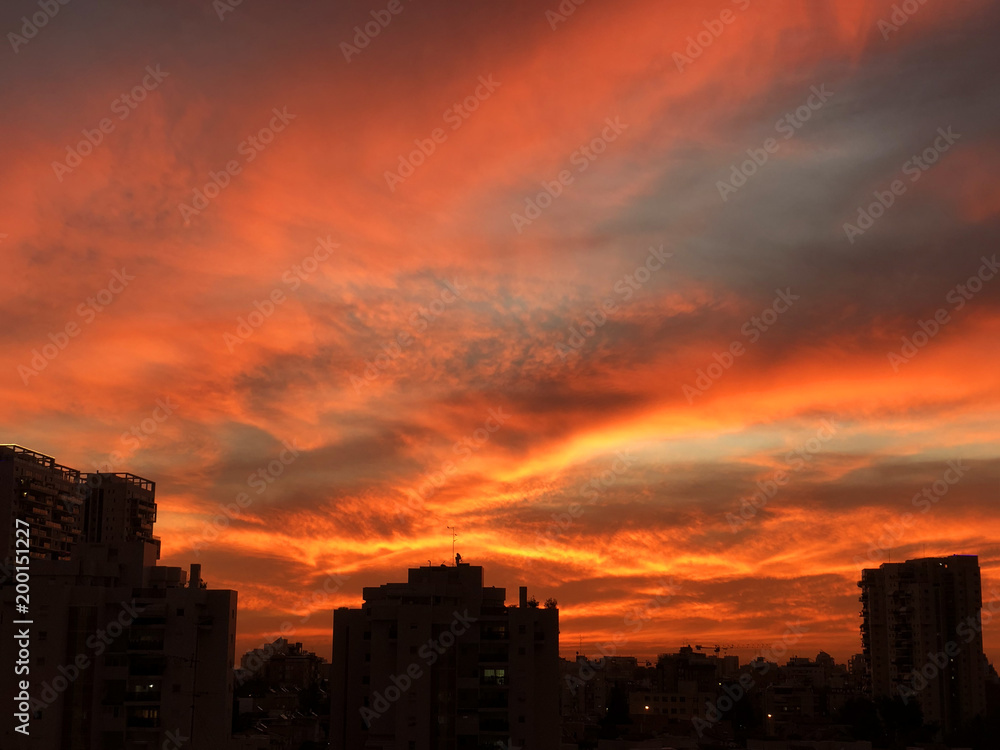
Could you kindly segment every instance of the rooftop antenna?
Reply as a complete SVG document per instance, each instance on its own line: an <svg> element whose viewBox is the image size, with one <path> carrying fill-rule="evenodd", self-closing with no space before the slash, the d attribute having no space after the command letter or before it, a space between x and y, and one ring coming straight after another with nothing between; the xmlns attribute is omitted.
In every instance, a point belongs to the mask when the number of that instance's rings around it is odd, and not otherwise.
<svg viewBox="0 0 1000 750"><path fill-rule="evenodd" d="M452 559L456 561L455 554L455 539L457 538L456 527L449 526L445 528L451 529L452 533L453 546ZM455 564L457 567L457 560Z"/></svg>

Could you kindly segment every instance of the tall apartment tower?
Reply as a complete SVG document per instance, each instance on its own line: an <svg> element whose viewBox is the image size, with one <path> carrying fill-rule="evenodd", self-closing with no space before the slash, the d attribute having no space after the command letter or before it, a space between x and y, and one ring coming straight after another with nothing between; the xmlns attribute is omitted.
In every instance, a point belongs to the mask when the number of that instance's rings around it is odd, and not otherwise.
<svg viewBox="0 0 1000 750"><path fill-rule="evenodd" d="M159 560L160 540L153 535L153 527L156 520L155 483L151 481L129 473L99 473L83 475L82 480L86 486L82 535L84 541L96 543L114 543L132 540L146 541L154 544Z"/></svg>
<svg viewBox="0 0 1000 750"><path fill-rule="evenodd" d="M864 570L860 581L863 624L861 630L869 693L875 698L901 696L908 701L918 701L926 723L937 723L945 732L958 728L985 710L985 666L981 629L982 592L978 556L954 555L949 557L915 559Z"/></svg>
<svg viewBox="0 0 1000 750"><path fill-rule="evenodd" d="M221 748L230 746L237 603L237 591L208 589L201 579L200 565L191 565L191 576L182 568L157 566L161 544L153 534L156 511L154 483L131 474L85 474L56 463L53 458L15 445L0 445L0 524L0 553L4 562L0 585L0 639L5 649L21 634L18 679L0 679L0 704L20 707L24 700L15 701L21 679L29 680L30 725L7 710L0 717L0 748L28 747L41 750L106 750L168 748ZM17 591L8 561L15 556L15 521L27 522L30 533L30 561L18 569L29 568L30 600L23 614L16 612Z"/></svg>
<svg viewBox="0 0 1000 750"><path fill-rule="evenodd" d="M73 545L80 539L82 524L81 472L59 464L52 457L15 445L0 445L0 525L0 561L8 561L14 554L15 520L29 522L32 531L31 536L30 556L35 559L68 560Z"/></svg>
<svg viewBox="0 0 1000 750"><path fill-rule="evenodd" d="M200 565L192 565L190 577L183 568L156 566L156 546L150 542L130 541L111 544L79 543L72 561L37 561L31 567L30 742L13 730L8 711L0 723L0 747L72 750L112 750L172 747L227 748L231 734L237 600L236 591L207 589L201 581ZM0 635L9 639L18 626L14 624L14 586L0 586ZM1 680L0 699L14 706L15 680Z"/></svg>
<svg viewBox="0 0 1000 750"><path fill-rule="evenodd" d="M410 568L407 582L363 588L364 607L358 609L340 608L334 614L331 684L331 742L334 750L475 750L497 747L549 750L560 745L559 691L558 609L540 607L528 599L526 586L520 589L519 606L507 607L505 588L485 587L483 568L459 562L454 566Z"/></svg>
<svg viewBox="0 0 1000 750"><path fill-rule="evenodd" d="M154 543L159 560L159 539L152 535L156 517L155 482L127 473L84 473L57 463L52 457L15 445L0 445L0 523L5 524L0 534L0 562L12 557L15 520L19 519L31 525L31 557L38 559L67 560L71 558L73 545L79 542L114 543L135 540Z"/></svg>

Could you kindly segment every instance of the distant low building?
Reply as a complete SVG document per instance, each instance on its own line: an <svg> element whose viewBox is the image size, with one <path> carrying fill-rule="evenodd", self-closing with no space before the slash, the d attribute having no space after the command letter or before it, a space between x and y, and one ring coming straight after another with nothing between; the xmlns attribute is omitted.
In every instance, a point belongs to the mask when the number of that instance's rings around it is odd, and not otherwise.
<svg viewBox="0 0 1000 750"><path fill-rule="evenodd" d="M306 651L301 642L293 643L280 637L265 647L249 651L242 656L240 662L242 681L257 680L273 688L285 687L299 690L303 690L323 680L326 663L324 659L312 652Z"/></svg>
<svg viewBox="0 0 1000 750"><path fill-rule="evenodd" d="M326 690L330 665L321 657L304 649L302 643L292 643L284 638L278 638L272 642L242 655L240 668L235 670L237 714L234 737L237 748L265 747L269 750L300 750L304 743L315 743L315 747L326 747L330 700Z"/></svg>
<svg viewBox="0 0 1000 750"><path fill-rule="evenodd" d="M714 704L722 678L723 671L727 664L721 658L700 653L687 646L681 648L677 654L660 654L656 665L654 680L650 690L633 692L629 699L629 713L636 717L661 717L668 722L679 722L690 723L696 718L705 718L707 705Z"/></svg>

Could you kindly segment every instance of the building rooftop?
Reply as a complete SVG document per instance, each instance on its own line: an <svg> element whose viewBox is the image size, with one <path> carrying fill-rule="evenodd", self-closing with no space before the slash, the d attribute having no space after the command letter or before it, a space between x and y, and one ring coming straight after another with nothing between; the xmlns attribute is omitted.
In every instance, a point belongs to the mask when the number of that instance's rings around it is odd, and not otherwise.
<svg viewBox="0 0 1000 750"><path fill-rule="evenodd" d="M125 472L105 473L107 472L95 472L90 475L104 477L115 477L123 480L128 483L138 486L144 490L151 491L155 490L155 482L133 474Z"/></svg>
<svg viewBox="0 0 1000 750"><path fill-rule="evenodd" d="M57 463L53 457L37 452L16 444L0 444L0 449L8 449L18 458L25 461L32 462L44 468L62 473L66 478L75 481L79 481L80 471Z"/></svg>

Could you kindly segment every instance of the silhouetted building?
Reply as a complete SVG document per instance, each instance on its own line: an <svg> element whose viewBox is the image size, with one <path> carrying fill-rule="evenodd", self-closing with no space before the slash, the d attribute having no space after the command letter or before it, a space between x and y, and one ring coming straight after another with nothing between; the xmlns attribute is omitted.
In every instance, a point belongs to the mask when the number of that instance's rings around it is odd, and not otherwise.
<svg viewBox="0 0 1000 750"><path fill-rule="evenodd" d="M969 555L955 555L950 557L915 559L864 570L859 586L862 590L862 640L871 696L876 698L897 696L920 702L925 723L937 723L946 731L960 727L985 710L985 679L981 624L982 595L978 557Z"/></svg>
<svg viewBox="0 0 1000 750"><path fill-rule="evenodd" d="M4 526L0 531L0 560L9 560L14 554L15 522L20 520L30 524L30 556L36 559L69 560L72 545L80 539L82 528L81 472L57 463L52 457L15 445L0 445L0 521Z"/></svg>
<svg viewBox="0 0 1000 750"><path fill-rule="evenodd" d="M561 713L564 723L572 721L587 723L600 721L605 718L611 693L616 688L626 694L635 681L638 662L636 657L622 656L603 656L590 659L578 653L574 661L560 659Z"/></svg>
<svg viewBox="0 0 1000 750"><path fill-rule="evenodd" d="M283 638L278 638L272 642L242 655L240 668L235 671L238 714L236 721L235 746L238 750L261 748L272 750L300 750L306 742L306 747L325 747L329 718L330 698L326 690L330 665L321 657L304 649L302 643L292 643Z"/></svg>
<svg viewBox="0 0 1000 750"><path fill-rule="evenodd" d="M156 520L155 483L129 473L105 474L86 474L81 478L86 488L83 518L83 541L102 543L114 543L132 540L148 541L154 544L159 558L160 540L153 535L153 527Z"/></svg>
<svg viewBox="0 0 1000 750"><path fill-rule="evenodd" d="M150 542L131 541L114 544L78 544L72 561L38 561L32 565L33 632L32 651L32 747L66 750L102 750L114 748L157 748L169 746L176 736L189 737L191 747L223 747L230 741L237 599L236 591L207 589L200 579L200 565L192 565L190 579L182 568L155 566L156 546ZM9 620L14 598L13 587L3 587L0 620ZM12 681L4 680L0 698L13 704ZM0 739L0 746L13 746L13 734Z"/></svg>
<svg viewBox="0 0 1000 750"><path fill-rule="evenodd" d="M15 445L0 446L0 520L8 525L0 536L0 555L11 557L17 520L30 524L31 747L67 750L102 750L106 748L221 747L228 745L231 729L237 592L207 589L200 578L200 565L192 565L190 579L182 568L156 566L161 543L152 533L156 518L155 483L132 474L86 474L56 463L53 458ZM16 589L10 582L0 587L0 634L11 637ZM7 720L0 731L0 747L15 746L13 726ZM0 700L14 704L14 680L0 680Z"/></svg>
<svg viewBox="0 0 1000 750"><path fill-rule="evenodd" d="M858 696L871 694L870 685L870 680L868 674L867 661L864 654L856 654L851 656L848 662L848 681L849 689Z"/></svg>
<svg viewBox="0 0 1000 750"><path fill-rule="evenodd" d="M821 651L816 661L803 657L792 657L774 675L775 679L762 689L762 709L765 727L769 736L782 738L793 737L805 737L814 734L828 716L830 691L836 672L841 688L846 670L837 670L832 657Z"/></svg>
<svg viewBox="0 0 1000 750"><path fill-rule="evenodd" d="M820 652L815 662L805 657L791 657L781 671L784 678L805 685L809 685L817 689L823 689L829 687L833 674L835 666L833 659L824 652Z"/></svg>
<svg viewBox="0 0 1000 750"><path fill-rule="evenodd" d="M249 651L242 656L240 661L241 669L246 676L244 680L257 680L273 688L283 688L304 689L321 681L326 664L323 658L312 652L304 650L302 642L291 643L284 638L278 638L266 647Z"/></svg>
<svg viewBox="0 0 1000 750"><path fill-rule="evenodd" d="M0 560L6 560L12 555L15 520L19 519L30 524L31 557L38 559L70 560L73 546L78 542L115 543L132 540L152 542L159 560L159 539L152 535L156 518L155 482L127 473L84 473L57 463L52 457L15 445L2 445L0 449L0 520L7 525L0 539Z"/></svg>
<svg viewBox="0 0 1000 750"><path fill-rule="evenodd" d="M485 747L517 747L526 750L550 750L559 746L559 692L558 609L538 607L521 586L518 607L506 607L504 588L484 587L483 567L459 563L455 566L410 568L407 583L393 583L363 590L364 606L359 609L342 608L335 611L331 684L331 743L334 750L478 750Z"/></svg>
<svg viewBox="0 0 1000 750"><path fill-rule="evenodd" d="M790 726L799 730L801 725L813 721L817 716L817 698L815 689L812 684L805 684L795 679L790 679L778 684L770 684L763 689L763 707L765 714L765 728L769 736L785 736Z"/></svg>
<svg viewBox="0 0 1000 750"><path fill-rule="evenodd" d="M629 713L635 717L649 717L650 726L664 726L672 722L690 723L696 718L705 718L708 705L714 704L722 678L724 664L723 659L694 651L690 646L684 646L675 654L661 654L658 659L653 680L649 690L634 692L629 698Z"/></svg>

